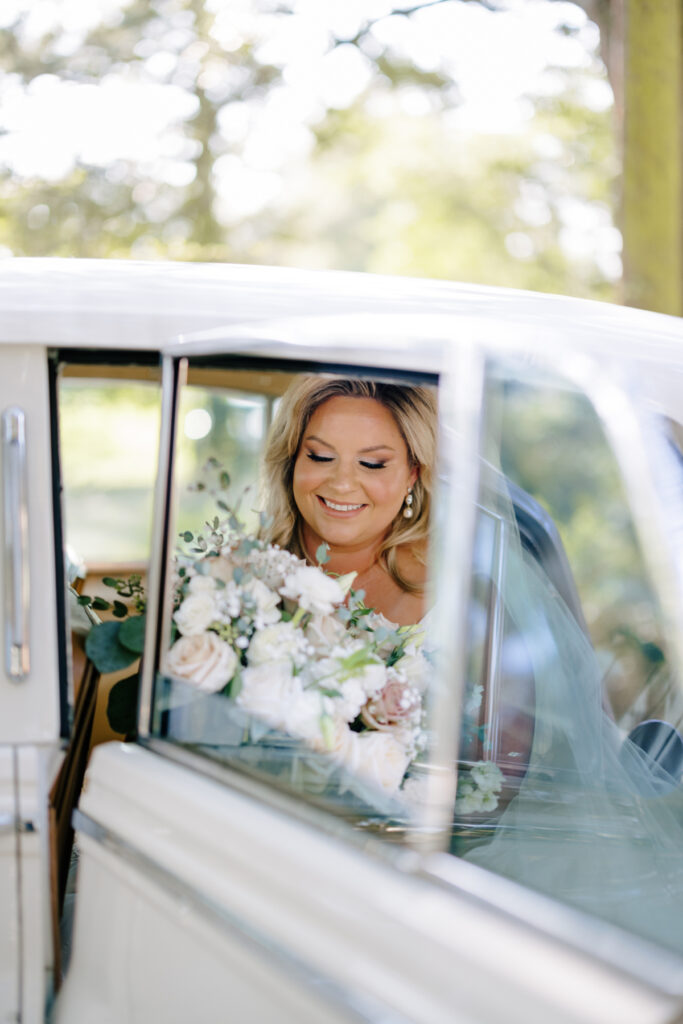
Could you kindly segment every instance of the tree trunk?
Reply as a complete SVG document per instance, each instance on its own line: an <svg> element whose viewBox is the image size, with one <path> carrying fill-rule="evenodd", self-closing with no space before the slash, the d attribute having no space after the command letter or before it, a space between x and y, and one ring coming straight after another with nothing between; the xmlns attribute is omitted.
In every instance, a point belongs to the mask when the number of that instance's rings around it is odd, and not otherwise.
<svg viewBox="0 0 683 1024"><path fill-rule="evenodd" d="M678 315L683 314L683 228L681 222L683 191L681 128L681 46L683 27L683 0L626 0L625 37L622 228L624 243L624 300L627 304Z"/></svg>

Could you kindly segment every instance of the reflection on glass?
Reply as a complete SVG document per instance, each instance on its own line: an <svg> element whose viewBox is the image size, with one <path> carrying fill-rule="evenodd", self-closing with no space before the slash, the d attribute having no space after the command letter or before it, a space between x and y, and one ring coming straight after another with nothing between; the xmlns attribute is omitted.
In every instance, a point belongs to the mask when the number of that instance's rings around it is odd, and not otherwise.
<svg viewBox="0 0 683 1024"><path fill-rule="evenodd" d="M343 576L325 572L325 544L317 551L318 566L268 542L268 520L259 509L258 478L262 452L277 393L286 391L290 375L267 374L268 393L259 394L249 371L206 372L200 382L190 368L190 385L181 388L174 482L175 540L172 607L166 608L164 651L155 687L152 733L293 793L363 827L399 838L412 826L421 798L426 754L426 693L432 670L421 626L396 626L364 603L364 594L353 590L353 573Z"/></svg>
<svg viewBox="0 0 683 1024"><path fill-rule="evenodd" d="M85 562L87 566L143 562L149 558L153 491L156 471L160 412L160 389L157 383L113 378L100 380L67 376L59 379L59 422L65 509L66 539L75 563Z"/></svg>
<svg viewBox="0 0 683 1024"><path fill-rule="evenodd" d="M253 512L257 504L258 469L260 454L269 422L270 397L248 391L201 386L188 386L182 390L179 412L179 421L182 427L178 441L177 464L177 485L182 493L182 501L178 504L178 530L198 529L215 510L213 497L196 488L203 468L211 458L217 460L230 476L230 498L253 528L257 524Z"/></svg>
<svg viewBox="0 0 683 1024"><path fill-rule="evenodd" d="M496 765L504 776L495 807L456 802L452 850L464 858L683 952L683 824L681 702L679 687L669 667L657 603L648 583L615 460L594 414L581 396L546 378L529 379L527 371L505 365L490 368L487 461L482 464L479 522L471 582L469 666L470 677L483 691L474 737L465 735L461 748L465 776L476 758Z"/></svg>

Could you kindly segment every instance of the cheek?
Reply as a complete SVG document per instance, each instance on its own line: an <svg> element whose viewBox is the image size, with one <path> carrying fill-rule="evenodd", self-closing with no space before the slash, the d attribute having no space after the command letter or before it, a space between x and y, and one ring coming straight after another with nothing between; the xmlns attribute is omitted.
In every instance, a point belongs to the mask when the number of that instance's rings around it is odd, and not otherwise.
<svg viewBox="0 0 683 1024"><path fill-rule="evenodd" d="M320 474L315 465L308 460L303 460L298 458L295 464L292 481L292 487L295 500L298 506L300 498L303 498L310 490L314 489L319 479Z"/></svg>
<svg viewBox="0 0 683 1024"><path fill-rule="evenodd" d="M407 483L405 486L402 480L394 480L390 482L377 483L374 488L374 493L373 497L377 504L392 510L394 514L402 504L408 488Z"/></svg>

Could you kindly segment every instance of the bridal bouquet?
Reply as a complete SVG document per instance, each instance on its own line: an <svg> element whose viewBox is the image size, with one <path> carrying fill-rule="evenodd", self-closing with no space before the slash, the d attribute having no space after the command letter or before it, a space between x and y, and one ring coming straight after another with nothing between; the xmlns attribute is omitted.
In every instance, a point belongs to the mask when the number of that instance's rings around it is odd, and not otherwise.
<svg viewBox="0 0 683 1024"><path fill-rule="evenodd" d="M173 640L163 666L164 672L207 693L222 694L255 720L278 732L299 739L308 749L329 755L357 775L392 794L399 790L409 764L424 743L423 701L430 666L421 648L422 636L418 627L398 627L363 604L363 593L351 589L355 573L336 578L324 572L325 545L317 551L319 566L312 566L288 552L247 533L233 513L207 523L208 534L182 533L186 548L177 555Z"/></svg>

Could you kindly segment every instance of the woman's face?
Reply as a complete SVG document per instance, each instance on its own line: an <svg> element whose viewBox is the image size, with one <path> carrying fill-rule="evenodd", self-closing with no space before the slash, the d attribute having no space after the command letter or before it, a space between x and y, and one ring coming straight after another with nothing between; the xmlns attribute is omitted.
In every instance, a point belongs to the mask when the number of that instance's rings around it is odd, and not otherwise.
<svg viewBox="0 0 683 1024"><path fill-rule="evenodd" d="M310 541L317 543L322 540L335 549L359 549L381 543L402 506L405 496L417 478L417 470L409 466L407 448L391 412L379 402L371 398L338 396L327 400L315 410L304 433L294 467L293 482L294 500L306 525Z"/></svg>

